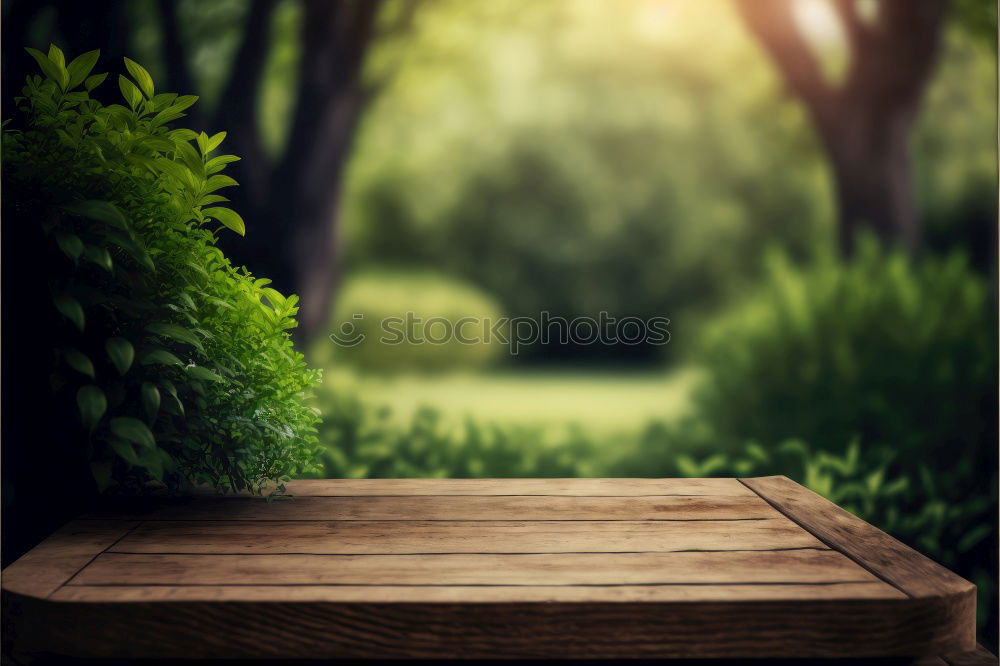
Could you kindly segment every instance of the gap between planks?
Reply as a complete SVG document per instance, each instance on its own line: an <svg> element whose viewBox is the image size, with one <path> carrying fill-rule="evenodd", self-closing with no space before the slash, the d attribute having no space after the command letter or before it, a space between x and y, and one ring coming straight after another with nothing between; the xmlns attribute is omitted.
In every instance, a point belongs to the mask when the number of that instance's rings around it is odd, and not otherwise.
<svg viewBox="0 0 1000 666"><path fill-rule="evenodd" d="M526 603L625 602L676 602L717 600L721 601L814 600L820 596L826 600L905 599L905 595L883 583L850 582L822 584L677 585L611 586L594 587L541 585L535 586L404 586L314 585L283 586L282 600L290 602L349 603L431 603L450 602L473 603L519 602ZM73 584L60 589L52 598L59 601L131 602L136 601L274 601L276 586L260 585L221 586L217 585L172 586L168 585L87 585Z"/></svg>

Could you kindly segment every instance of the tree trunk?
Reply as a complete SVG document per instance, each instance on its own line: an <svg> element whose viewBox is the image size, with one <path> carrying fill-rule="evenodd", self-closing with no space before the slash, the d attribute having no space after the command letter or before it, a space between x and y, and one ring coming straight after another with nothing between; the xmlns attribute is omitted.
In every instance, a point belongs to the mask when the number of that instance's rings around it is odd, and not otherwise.
<svg viewBox="0 0 1000 666"><path fill-rule="evenodd" d="M837 199L838 234L840 246L845 255L851 254L858 231L867 227L885 242L897 242L913 252L919 248L921 233L915 193L912 180L908 142L912 113L859 118L849 115L842 116L837 125L821 130L830 161Z"/></svg>
<svg viewBox="0 0 1000 666"><path fill-rule="evenodd" d="M922 231L912 179L907 139L919 109L921 97L936 60L947 0L880 0L874 22L861 19L855 0L832 0L850 47L850 67L841 86L832 86L824 76L812 50L798 30L792 12L794 0L737 0L737 6L750 30L755 33L783 75L790 90L804 102L830 161L837 198L839 243L845 255L851 253L858 230L866 226L886 242L896 242L913 251L919 248Z"/></svg>
<svg viewBox="0 0 1000 666"><path fill-rule="evenodd" d="M232 166L231 174L242 184L232 192L233 206L247 218L247 236L241 239L221 238L220 245L237 263L247 265L256 274L270 279L277 290L300 295L299 327L294 335L304 341L320 332L326 321L336 279L338 214L343 172L359 117L371 94L361 81L361 68L374 32L375 19L381 4L378 0L307 0L303 1L302 44L298 90L293 109L287 146L277 165L271 163L260 144L256 100L263 71L267 27L276 2L272 0L255 0L250 10L245 37L234 63L233 72L214 124L229 132L229 150L244 158Z"/></svg>
<svg viewBox="0 0 1000 666"><path fill-rule="evenodd" d="M354 85L331 98L324 112L315 114L295 124L285 157L271 175L266 193L267 201L261 211L255 232L240 241L241 255L245 256L281 289L294 291L300 296L299 337L306 340L317 334L325 324L335 284L339 252L339 207L344 168L352 146L352 140L366 95ZM316 110L317 106L307 100L303 108Z"/></svg>
<svg viewBox="0 0 1000 666"><path fill-rule="evenodd" d="M328 147L324 153L314 156L313 165L308 165L305 171L305 182L300 185L297 225L289 241L290 261L294 271L294 282L298 287L300 298L300 324L304 339L316 335L327 322L333 292L336 285L341 245L339 241L340 223L339 214L344 169L351 149L357 123L363 104L361 91L354 90L340 97L338 104L327 112L331 115L320 138Z"/></svg>

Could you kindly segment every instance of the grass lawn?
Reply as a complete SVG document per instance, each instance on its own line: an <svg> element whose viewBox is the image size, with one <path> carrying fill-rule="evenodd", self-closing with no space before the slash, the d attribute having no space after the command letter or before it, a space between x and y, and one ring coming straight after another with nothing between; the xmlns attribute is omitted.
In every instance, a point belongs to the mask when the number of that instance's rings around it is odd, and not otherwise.
<svg viewBox="0 0 1000 666"><path fill-rule="evenodd" d="M390 408L393 420L408 421L417 409L424 406L435 408L451 418L473 417L476 421L508 424L569 425L578 426L592 433L623 433L640 429L653 420L671 420L681 415L689 406L691 392L699 380L699 371L692 369L680 369L670 372L649 372L511 371L485 374L419 375L383 377L369 375L351 376L339 371L327 371L325 382L352 382L365 402Z"/></svg>

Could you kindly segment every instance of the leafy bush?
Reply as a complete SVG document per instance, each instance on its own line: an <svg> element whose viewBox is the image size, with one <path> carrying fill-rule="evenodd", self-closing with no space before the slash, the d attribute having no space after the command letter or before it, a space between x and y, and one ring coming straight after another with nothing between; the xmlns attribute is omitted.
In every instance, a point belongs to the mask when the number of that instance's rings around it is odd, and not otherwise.
<svg viewBox="0 0 1000 666"><path fill-rule="evenodd" d="M127 104L103 104L91 95L108 75L89 75L99 56L94 50L68 62L54 45L47 54L29 49L45 76L30 76L17 103L23 126L3 133L4 228L16 234L20 265L44 266L52 304L36 307L39 318L57 310L53 328L39 326L37 343L51 350L51 367L34 367L33 372L50 372L58 404L75 401L81 426L75 434L101 490L111 485L125 489L153 478L174 487L190 482L208 482L221 489L257 489L315 467L317 414L303 402L320 377L294 350L287 330L295 326L296 296L286 297L231 263L215 245L218 224L243 235L244 223L218 192L237 183L221 171L238 157L215 154L226 133L211 135L170 127L197 98L157 92L147 71L126 58L129 77L118 76L117 85ZM43 279L20 287L26 305L48 300Z"/></svg>
<svg viewBox="0 0 1000 666"><path fill-rule="evenodd" d="M341 359L362 369L382 372L415 371L437 371L481 368L495 362L505 351L504 345L489 330L501 318L501 311L493 299L477 288L452 279L426 272L366 272L353 277L346 282L338 298L333 320L333 332L344 332L344 340L354 340L356 334L364 334L363 341L354 346L334 346L330 339L320 342ZM471 342L461 343L448 331L456 331ZM324 350L319 349L315 358L322 358Z"/></svg>
<svg viewBox="0 0 1000 666"><path fill-rule="evenodd" d="M320 394L324 415L320 438L325 445L323 477L339 478L389 478L412 477L457 478L569 477L594 475L594 469L587 463L594 459L593 443L581 432L557 433L540 426L517 426L478 422L470 418L458 423L431 407L419 408L408 423L394 421L390 409L361 400L351 386L335 386L331 383L323 386Z"/></svg>
<svg viewBox="0 0 1000 666"><path fill-rule="evenodd" d="M827 256L800 270L778 255L770 257L769 278L763 288L706 330L703 355L708 379L695 397L695 412L688 422L676 425L668 439L679 471L684 474L787 474L975 581L992 595L997 546L997 352L995 313L986 283L970 269L962 253L912 260L900 251L884 251L869 237L849 262ZM790 444L746 457L742 447L747 440L773 444L792 439L808 442L810 448ZM652 450L668 442L644 447L645 460L656 455ZM706 457L702 451L723 451Z"/></svg>
<svg viewBox="0 0 1000 666"><path fill-rule="evenodd" d="M883 251L869 238L849 262L825 255L808 269L797 269L779 255L770 256L769 278L763 289L713 325L706 333L704 357L709 379L696 399L701 413L724 438L770 442L799 437L819 450L838 451L855 438L868 445L886 445L901 453L901 459L955 468L963 457L970 461L970 478L983 461L995 458L993 439L996 432L996 324L986 283L968 268L962 254L913 261L900 251Z"/></svg>

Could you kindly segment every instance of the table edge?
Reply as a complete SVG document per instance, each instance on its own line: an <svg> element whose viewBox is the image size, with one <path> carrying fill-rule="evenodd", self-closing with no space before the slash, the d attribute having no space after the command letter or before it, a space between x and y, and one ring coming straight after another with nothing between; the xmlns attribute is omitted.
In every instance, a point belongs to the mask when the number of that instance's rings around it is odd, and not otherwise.
<svg viewBox="0 0 1000 666"><path fill-rule="evenodd" d="M783 475L737 479L777 510L831 548L841 553L882 580L903 592L913 601L927 602L939 605L943 620L947 621L959 645L956 650L962 652L974 650L976 646L976 586L953 572L834 503Z"/></svg>

